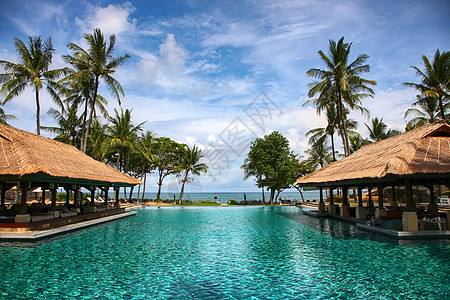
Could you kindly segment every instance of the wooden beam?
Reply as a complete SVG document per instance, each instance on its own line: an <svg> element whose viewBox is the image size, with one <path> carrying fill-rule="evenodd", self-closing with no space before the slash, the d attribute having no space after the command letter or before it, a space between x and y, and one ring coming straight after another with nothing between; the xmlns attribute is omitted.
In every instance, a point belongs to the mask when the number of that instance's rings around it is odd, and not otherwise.
<svg viewBox="0 0 450 300"><path fill-rule="evenodd" d="M359 185L357 188L358 190L358 207L363 207L362 192L363 187Z"/></svg>
<svg viewBox="0 0 450 300"><path fill-rule="evenodd" d="M404 183L405 185L405 193L407 210L410 211L415 211L415 205L413 201L412 191L412 187L411 180L406 178Z"/></svg>

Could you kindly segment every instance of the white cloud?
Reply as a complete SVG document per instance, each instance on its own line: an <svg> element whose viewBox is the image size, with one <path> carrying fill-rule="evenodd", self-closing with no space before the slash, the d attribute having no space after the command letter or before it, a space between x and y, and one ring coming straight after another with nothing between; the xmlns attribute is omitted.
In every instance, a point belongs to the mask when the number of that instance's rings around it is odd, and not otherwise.
<svg viewBox="0 0 450 300"><path fill-rule="evenodd" d="M76 18L76 24L79 26L82 33L87 32L92 32L94 28L100 28L106 37L112 34L118 35L125 32L129 33L135 31L136 19L131 19L130 16L136 9L131 2L126 2L121 5L116 5L110 4L106 7L102 7L90 5L89 13L87 14L86 19Z"/></svg>

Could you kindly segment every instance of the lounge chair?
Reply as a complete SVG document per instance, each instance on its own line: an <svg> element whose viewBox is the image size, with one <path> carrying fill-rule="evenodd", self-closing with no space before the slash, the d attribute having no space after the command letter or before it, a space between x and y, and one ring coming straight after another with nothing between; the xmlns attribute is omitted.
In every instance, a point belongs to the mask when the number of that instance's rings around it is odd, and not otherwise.
<svg viewBox="0 0 450 300"><path fill-rule="evenodd" d="M440 198L440 206L448 206L450 205L450 201L449 196L446 195L442 195Z"/></svg>

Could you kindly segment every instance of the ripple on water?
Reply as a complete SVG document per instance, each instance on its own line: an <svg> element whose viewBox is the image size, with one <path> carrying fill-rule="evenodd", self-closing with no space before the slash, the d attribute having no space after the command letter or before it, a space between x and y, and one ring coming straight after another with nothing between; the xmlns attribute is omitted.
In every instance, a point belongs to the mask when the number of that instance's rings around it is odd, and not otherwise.
<svg viewBox="0 0 450 300"><path fill-rule="evenodd" d="M450 274L450 244L397 245L357 231L354 226L328 220L315 219L302 215L296 207L243 207L221 208L196 208L140 209L135 217L124 219L33 247L0 247L0 263L2 274L0 286L0 298L5 299L180 299L252 299L415 299L419 297L426 299L450 299L448 274Z"/></svg>

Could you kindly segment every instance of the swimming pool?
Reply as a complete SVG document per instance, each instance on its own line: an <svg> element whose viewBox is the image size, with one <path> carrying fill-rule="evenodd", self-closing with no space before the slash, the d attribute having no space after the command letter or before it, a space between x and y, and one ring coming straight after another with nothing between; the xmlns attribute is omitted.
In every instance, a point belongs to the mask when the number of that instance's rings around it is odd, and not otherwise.
<svg viewBox="0 0 450 300"><path fill-rule="evenodd" d="M330 220L321 220L301 215L298 207L206 207L174 208L140 208L136 216L110 223L32 247L0 247L0 299L227 299L418 299L450 299L450 244L400 245L357 231L354 226Z"/></svg>

